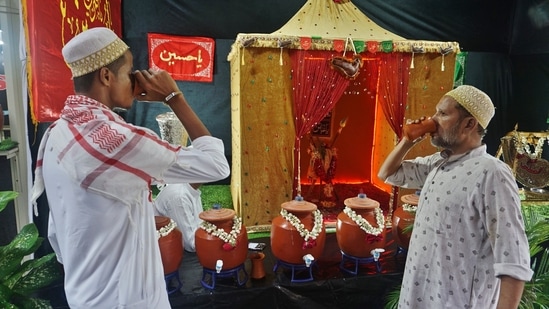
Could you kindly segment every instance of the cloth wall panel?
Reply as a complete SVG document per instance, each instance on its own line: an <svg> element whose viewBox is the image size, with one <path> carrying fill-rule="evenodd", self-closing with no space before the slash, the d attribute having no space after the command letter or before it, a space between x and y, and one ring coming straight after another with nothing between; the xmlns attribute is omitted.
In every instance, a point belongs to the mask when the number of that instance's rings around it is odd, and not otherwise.
<svg viewBox="0 0 549 309"><path fill-rule="evenodd" d="M287 52L282 53L283 66L280 62L280 49L246 48L241 50L237 56L243 62L235 61L231 62L232 72L240 78L239 87L234 87L232 92L233 126L239 125L233 128L233 171L238 168L232 175L231 186L236 199L235 206L245 225L249 228L260 225L270 225L272 218L278 216L281 203L292 199L293 167L293 145L295 133L293 115L291 69L290 60ZM235 194L235 190L240 192Z"/></svg>

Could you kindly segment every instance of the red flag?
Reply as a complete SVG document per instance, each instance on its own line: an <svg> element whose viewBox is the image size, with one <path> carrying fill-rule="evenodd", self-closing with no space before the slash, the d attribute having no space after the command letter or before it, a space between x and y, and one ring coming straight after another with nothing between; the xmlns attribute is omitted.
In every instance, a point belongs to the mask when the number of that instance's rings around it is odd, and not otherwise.
<svg viewBox="0 0 549 309"><path fill-rule="evenodd" d="M379 49L380 43L376 41L368 41L367 44L367 48L370 53L376 53Z"/></svg>
<svg viewBox="0 0 549 309"><path fill-rule="evenodd" d="M334 50L338 52L342 52L344 49L345 41L343 40L333 40L333 46Z"/></svg>
<svg viewBox="0 0 549 309"><path fill-rule="evenodd" d="M302 37L300 38L301 42L301 45L302 49L307 50L309 50L312 45L312 39L309 37Z"/></svg>

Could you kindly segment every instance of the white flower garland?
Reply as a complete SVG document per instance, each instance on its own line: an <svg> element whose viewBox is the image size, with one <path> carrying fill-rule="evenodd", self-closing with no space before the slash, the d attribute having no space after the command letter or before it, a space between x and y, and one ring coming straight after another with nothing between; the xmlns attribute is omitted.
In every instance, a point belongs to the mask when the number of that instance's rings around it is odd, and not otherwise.
<svg viewBox="0 0 549 309"><path fill-rule="evenodd" d="M176 228L177 226L176 222L172 219L170 217L170 223L167 225L160 228L160 230L157 230L156 232L157 236L157 239L159 239L166 236Z"/></svg>
<svg viewBox="0 0 549 309"><path fill-rule="evenodd" d="M209 222L204 221L200 224L200 228L204 229L207 233L217 237L234 247L236 246L236 240L240 233L242 226L242 220L239 216L234 216L233 221L233 225L231 230L229 233L225 232L222 228L219 228L215 225Z"/></svg>
<svg viewBox="0 0 549 309"><path fill-rule="evenodd" d="M414 212L414 214L417 210L417 206L406 203L403 203L402 207L404 211L410 212Z"/></svg>
<svg viewBox="0 0 549 309"><path fill-rule="evenodd" d="M353 221L364 231L369 234L376 236L380 235L385 228L384 223L384 217L382 211L379 207L375 209L375 216L378 227L374 228L369 222L360 215L350 208L346 206L343 211Z"/></svg>
<svg viewBox="0 0 549 309"><path fill-rule="evenodd" d="M531 147L526 136L519 137L517 133L517 139L520 139L520 141L516 147L517 153L521 154L522 155L527 153L529 157L533 159L538 158L541 154L544 142L545 142L546 138L544 137L539 137L533 152L531 152Z"/></svg>
<svg viewBox="0 0 549 309"><path fill-rule="evenodd" d="M313 212L314 218L314 225L310 232L305 227L303 223L301 223L300 219L293 214L288 212L286 209L282 209L280 213L282 217L295 227L300 234L301 237L303 237L305 242L307 242L310 240L315 240L322 231L323 223L323 218L322 213L318 209Z"/></svg>

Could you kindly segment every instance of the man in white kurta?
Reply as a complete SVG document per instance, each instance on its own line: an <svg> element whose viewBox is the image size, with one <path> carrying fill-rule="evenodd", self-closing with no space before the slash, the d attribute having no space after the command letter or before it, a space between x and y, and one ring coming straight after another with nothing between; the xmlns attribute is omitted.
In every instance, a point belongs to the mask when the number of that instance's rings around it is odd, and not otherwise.
<svg viewBox="0 0 549 309"><path fill-rule="evenodd" d="M43 137L38 151L32 200L34 204L45 189L50 208L48 237L59 261L63 265L65 276L64 289L70 308L124 308L155 309L170 308L158 243L150 186L156 183L210 182L226 178L230 174L222 141L212 136L188 104L172 78L167 72L159 70L132 71L133 58L128 46L107 28L92 28L81 33L67 43L63 50L63 55L73 74L75 94L68 96L59 119L50 126ZM126 123L122 118L112 111L113 108L130 108L136 95L144 101L163 101L169 105L188 131L194 147L185 148L162 141L153 131ZM135 95L134 90L136 83L141 89Z"/></svg>
<svg viewBox="0 0 549 309"><path fill-rule="evenodd" d="M185 183L181 184L169 184L162 187L154 202L157 215L168 217L174 220L182 234L183 245L185 250L191 252L196 252L195 241L195 232L203 220L199 218L199 214L203 211L203 206L201 198L200 184L194 184Z"/></svg>
<svg viewBox="0 0 549 309"><path fill-rule="evenodd" d="M491 99L483 91L471 86L463 85L446 93L437 104L436 112L432 118L437 127L429 131L411 130L412 125L421 127L425 119L421 118L405 128L402 139L382 164L378 176L392 185L421 190L406 261L398 308L483 308L518 308L525 282L531 280L532 274L528 242L524 229L518 188L510 168L505 163L486 153L486 146L482 142L485 130L495 112ZM444 150L429 156L406 160L405 156L418 141L424 138L428 132L431 136L431 144Z"/></svg>

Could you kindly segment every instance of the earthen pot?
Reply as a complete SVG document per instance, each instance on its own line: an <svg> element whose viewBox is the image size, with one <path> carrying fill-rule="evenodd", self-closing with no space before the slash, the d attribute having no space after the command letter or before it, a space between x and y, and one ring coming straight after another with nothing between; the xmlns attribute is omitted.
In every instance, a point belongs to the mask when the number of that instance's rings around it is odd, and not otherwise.
<svg viewBox="0 0 549 309"><path fill-rule="evenodd" d="M386 238L385 219L380 208L380 203L374 200L369 198L364 194L360 194L356 197L352 198L347 198L344 202L347 209L353 211L364 219L371 226L373 234L365 231L344 211L339 214L337 218L336 231L336 237L338 245L342 252L353 257L364 258L373 256L371 251L375 249L383 249L386 242ZM376 212L380 212L380 218L376 217Z"/></svg>
<svg viewBox="0 0 549 309"><path fill-rule="evenodd" d="M250 253L249 259L250 257L251 265L251 278L254 279L261 279L265 277L266 275L264 264L265 254L261 252L256 252L251 254Z"/></svg>
<svg viewBox="0 0 549 309"><path fill-rule="evenodd" d="M401 200L404 204L403 206L399 206L393 213L392 218L392 234L398 246L407 250L409 245L411 235L411 231L408 227L414 224L415 216L415 212L408 209L410 207L417 207L419 199L419 191L415 194L402 195ZM405 229L408 231L403 231Z"/></svg>
<svg viewBox="0 0 549 309"><path fill-rule="evenodd" d="M169 274L178 270L184 254L182 232L176 227L166 235L160 235L158 241L160 249L161 257L164 270L164 274ZM155 216L156 231L161 232L165 229L170 229L170 224L176 224L169 217L159 216Z"/></svg>
<svg viewBox="0 0 549 309"><path fill-rule="evenodd" d="M195 233L195 240L196 252L199 262L203 267L214 270L218 259L223 262L222 270L227 270L232 269L241 265L245 262L248 252L248 238L245 226L243 223L237 235L235 247L220 238L209 233L202 228L198 228ZM223 229L226 233L230 233L233 228L233 224L236 214L234 210L222 208L220 209L211 209L200 213L199 218L214 225L218 228Z"/></svg>
<svg viewBox="0 0 549 309"><path fill-rule="evenodd" d="M304 264L304 255L311 254L316 260L322 255L326 239L326 231L323 223L320 223L320 230L316 239L309 239L306 241L295 226L281 215L273 218L271 230L271 249L274 256L278 259L286 263L299 265ZM315 212L318 208L315 204L308 202L298 196L294 200L280 204L282 209L295 216L308 232L312 232L315 222Z"/></svg>

